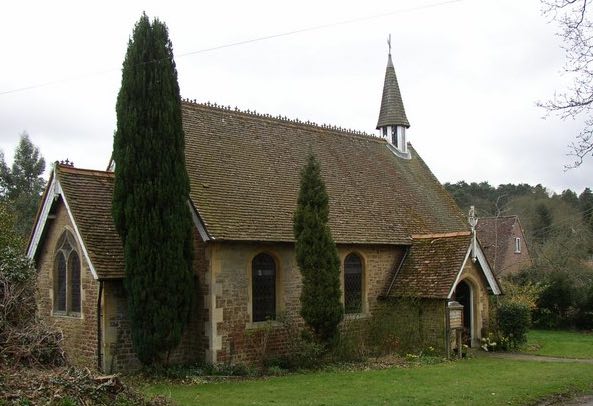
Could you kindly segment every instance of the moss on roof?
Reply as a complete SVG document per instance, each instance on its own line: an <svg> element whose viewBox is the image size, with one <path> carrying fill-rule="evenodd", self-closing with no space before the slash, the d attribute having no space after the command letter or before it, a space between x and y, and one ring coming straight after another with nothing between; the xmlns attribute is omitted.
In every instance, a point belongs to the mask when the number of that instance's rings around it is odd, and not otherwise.
<svg viewBox="0 0 593 406"><path fill-rule="evenodd" d="M121 240L115 229L111 213L111 203L113 188L114 174L109 172L79 169L63 165L56 165L55 174L60 184L66 200L89 255L90 259L100 279L119 278L124 277L124 260Z"/></svg>
<svg viewBox="0 0 593 406"><path fill-rule="evenodd" d="M445 233L467 230L464 215L412 147L410 160L398 158L389 150L385 141L377 137L357 134L351 132L188 102L182 104L183 123L186 136L186 162L191 184L191 197L208 231L215 239L232 240L293 241L292 218L296 205L300 171L310 149L319 159L330 200L330 228L337 243L409 244L411 234Z"/></svg>
<svg viewBox="0 0 593 406"><path fill-rule="evenodd" d="M293 242L292 220L297 198L300 172L310 148L319 159L330 200L330 228L337 243L410 245L414 234L451 233L467 231L464 215L411 146L412 160L397 158L387 147L386 142L380 138L342 130L194 103L184 102L182 106L183 122L186 138L186 163L191 185L191 198L210 236L218 240L239 240ZM122 245L111 216L111 202L114 176L113 172L91 171L57 164L56 173L91 260L100 278L121 278L124 274Z"/></svg>
<svg viewBox="0 0 593 406"><path fill-rule="evenodd" d="M467 232L459 235L445 236L427 236L414 239L403 264L395 279L392 289L388 294L393 297L416 297L442 299L446 299L462 267L471 242L471 234Z"/></svg>

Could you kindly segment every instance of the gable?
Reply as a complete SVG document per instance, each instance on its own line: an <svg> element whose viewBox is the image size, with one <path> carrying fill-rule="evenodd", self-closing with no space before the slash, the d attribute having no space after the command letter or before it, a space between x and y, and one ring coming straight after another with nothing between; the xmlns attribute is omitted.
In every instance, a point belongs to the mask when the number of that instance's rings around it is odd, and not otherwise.
<svg viewBox="0 0 593 406"><path fill-rule="evenodd" d="M191 185L191 199L210 236L220 240L293 241L292 216L295 211L301 171L309 151L313 152L320 162L330 201L329 225L336 243L410 244L412 234L459 232L467 230L464 216L413 148L409 148L413 159L407 160L397 158L380 138L337 129L216 107L184 102L182 108L184 130L186 135L186 163Z"/></svg>
<svg viewBox="0 0 593 406"><path fill-rule="evenodd" d="M414 297L440 299L450 299L462 272L468 261L472 261L473 248L471 232L446 234L434 235L416 236L403 259L399 270L395 275L389 291L385 296L400 297ZM500 287L478 243L475 249L475 255L476 263L486 282L494 294L501 294Z"/></svg>
<svg viewBox="0 0 593 406"><path fill-rule="evenodd" d="M489 263L497 274L501 274L516 268L520 268L523 263L531 263L529 252L523 230L518 216L508 216L480 218L477 224L476 229L478 237L483 248L484 253ZM515 251L515 238L520 238L522 247L520 252ZM521 254L519 257L515 254Z"/></svg>
<svg viewBox="0 0 593 406"><path fill-rule="evenodd" d="M84 256L95 279L122 278L124 270L122 245L111 216L111 198L113 191L113 173L72 168L64 165L56 164L49 183L42 199L42 203L29 244L27 253L30 258L36 257L39 246L43 241L46 229L52 220L52 212L57 204L63 204L66 210L75 235L81 247Z"/></svg>

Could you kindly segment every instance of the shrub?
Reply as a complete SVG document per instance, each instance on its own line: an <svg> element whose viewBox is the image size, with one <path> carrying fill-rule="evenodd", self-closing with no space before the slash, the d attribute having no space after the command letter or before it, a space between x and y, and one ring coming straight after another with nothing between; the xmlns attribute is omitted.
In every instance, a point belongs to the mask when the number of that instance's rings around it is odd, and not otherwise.
<svg viewBox="0 0 593 406"><path fill-rule="evenodd" d="M547 289L547 285L543 284L540 282L535 282L528 280L516 282L517 281L506 278L500 279L501 287L505 294L501 299L502 302L507 302L511 301L526 304L531 310L535 310L537 307L538 301L541 296L543 291Z"/></svg>
<svg viewBox="0 0 593 406"><path fill-rule="evenodd" d="M286 354L266 358L264 365L268 371L276 369L288 370L315 369L319 368L325 361L325 356L327 352L327 347L323 344L318 342L308 329L299 331L294 325L285 324L285 327L288 340L287 344L288 350Z"/></svg>
<svg viewBox="0 0 593 406"><path fill-rule="evenodd" d="M593 329L593 284L585 294L580 304L579 309L575 322L575 326L580 329Z"/></svg>
<svg viewBox="0 0 593 406"><path fill-rule="evenodd" d="M331 344L331 351L329 355L334 362L356 362L363 361L369 354L367 333L368 323L355 323L355 321L350 321L349 323L342 327L340 333L336 336Z"/></svg>
<svg viewBox="0 0 593 406"><path fill-rule="evenodd" d="M529 307L525 303L511 302L507 302L499 305L497 312L498 333L503 337L509 339L508 349L514 349L527 341L527 333L531 323L531 319Z"/></svg>
<svg viewBox="0 0 593 406"><path fill-rule="evenodd" d="M36 273L31 261L12 247L5 247L0 250L0 362L12 364L57 366L64 363L64 355L61 348L62 334L58 329L45 325L41 320L37 319L35 313L36 309L35 294L36 287L35 280Z"/></svg>

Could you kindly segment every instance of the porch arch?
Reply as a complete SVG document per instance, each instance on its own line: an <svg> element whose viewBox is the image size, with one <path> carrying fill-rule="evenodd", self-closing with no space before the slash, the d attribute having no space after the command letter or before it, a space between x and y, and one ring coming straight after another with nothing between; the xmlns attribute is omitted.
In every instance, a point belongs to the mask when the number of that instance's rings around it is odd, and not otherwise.
<svg viewBox="0 0 593 406"><path fill-rule="evenodd" d="M479 346L480 342L480 334L482 326L482 320L480 314L481 305L480 302L479 287L469 276L459 281L455 288L453 299L457 301L464 306L463 318L464 320L464 327L467 333L467 339L465 343L471 347Z"/></svg>

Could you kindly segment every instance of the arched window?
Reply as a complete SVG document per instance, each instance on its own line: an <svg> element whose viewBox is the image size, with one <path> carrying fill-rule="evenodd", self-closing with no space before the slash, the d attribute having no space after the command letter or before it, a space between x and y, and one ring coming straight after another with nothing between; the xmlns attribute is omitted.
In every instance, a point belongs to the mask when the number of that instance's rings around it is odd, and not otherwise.
<svg viewBox="0 0 593 406"><path fill-rule="evenodd" d="M344 299L345 313L362 313L362 271L363 273L361 257L351 252L346 258L344 262Z"/></svg>
<svg viewBox="0 0 593 406"><path fill-rule="evenodd" d="M76 244L71 233L66 230L61 236L56 247L55 260L54 285L54 311L68 314L75 313L80 313L81 309L81 266L79 256L75 249Z"/></svg>
<svg viewBox="0 0 593 406"><path fill-rule="evenodd" d="M274 259L270 255L261 253L257 255L252 261L252 321L255 322L269 320L274 320L276 316L276 264Z"/></svg>

